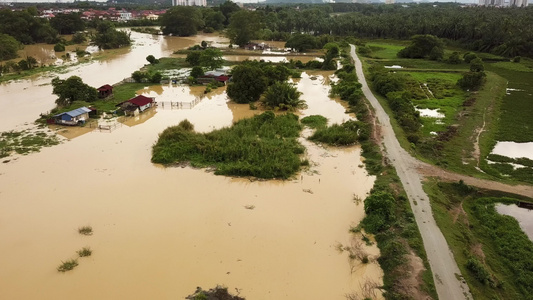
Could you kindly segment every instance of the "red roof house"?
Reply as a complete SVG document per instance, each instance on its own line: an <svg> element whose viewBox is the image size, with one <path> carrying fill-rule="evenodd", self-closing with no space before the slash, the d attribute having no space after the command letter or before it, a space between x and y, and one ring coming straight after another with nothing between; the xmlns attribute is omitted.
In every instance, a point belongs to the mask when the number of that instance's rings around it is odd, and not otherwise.
<svg viewBox="0 0 533 300"><path fill-rule="evenodd" d="M154 99L152 98L141 95L140 95L124 102L118 104L117 106L121 106L122 110L124 110L125 114L128 115L134 115L138 114L135 112L142 112L147 109L153 106L154 104Z"/></svg>
<svg viewBox="0 0 533 300"><path fill-rule="evenodd" d="M112 85L106 84L97 89L99 94L99 98L105 98L111 95L112 95L113 89Z"/></svg>

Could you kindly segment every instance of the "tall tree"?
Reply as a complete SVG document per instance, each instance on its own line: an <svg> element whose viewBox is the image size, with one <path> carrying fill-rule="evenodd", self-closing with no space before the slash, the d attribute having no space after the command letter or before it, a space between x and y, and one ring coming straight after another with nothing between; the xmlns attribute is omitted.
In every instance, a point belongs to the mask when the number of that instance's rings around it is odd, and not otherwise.
<svg viewBox="0 0 533 300"><path fill-rule="evenodd" d="M76 13L72 13L70 14L58 14L50 20L50 25L61 34L72 34L78 31L83 31L85 28L85 22L81 19L81 15Z"/></svg>
<svg viewBox="0 0 533 300"><path fill-rule="evenodd" d="M181 36L188 36L195 35L198 29L204 25L204 22L200 11L198 8L190 6L177 6L170 9L164 14L160 17L160 23L164 34L171 34Z"/></svg>
<svg viewBox="0 0 533 300"><path fill-rule="evenodd" d="M248 103L257 101L265 90L267 86L267 83L263 72L259 66L248 64L242 64L244 65L239 65L233 68L232 75L232 80L227 89L228 96L234 101L238 103Z"/></svg>
<svg viewBox="0 0 533 300"><path fill-rule="evenodd" d="M260 17L258 13L244 10L241 10L231 15L230 21L227 32L227 35L230 39L231 43L238 45L241 47L247 44L254 38L261 27L260 21Z"/></svg>
<svg viewBox="0 0 533 300"><path fill-rule="evenodd" d="M72 76L67 79L63 80L57 77L52 80L53 94L57 95L56 104L63 107L67 107L75 101L85 101L90 102L95 100L99 97L96 89L84 83L80 77Z"/></svg>
<svg viewBox="0 0 533 300"><path fill-rule="evenodd" d="M0 33L0 60L6 60L14 58L18 57L17 56L17 52L20 47L19 43L16 39L9 35Z"/></svg>

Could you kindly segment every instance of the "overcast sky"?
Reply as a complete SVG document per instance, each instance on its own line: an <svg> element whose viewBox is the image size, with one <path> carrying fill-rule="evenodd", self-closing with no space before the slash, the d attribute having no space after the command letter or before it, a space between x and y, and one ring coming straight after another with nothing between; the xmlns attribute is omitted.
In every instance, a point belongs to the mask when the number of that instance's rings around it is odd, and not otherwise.
<svg viewBox="0 0 533 300"><path fill-rule="evenodd" d="M60 1L52 0L47 1L41 0L13 0L9 1L5 0L0 0L0 3L12 3L10 2L17 3L44 3L42 2L51 3L59 2L62 3L69 3L74 1L72 0L58 0ZM259 1L255 0L231 0L235 2L252 3L256 3ZM462 1L457 1L455 2L470 3L478 3L478 1L476 0L460 0ZM453 2L455 1L445 0L427 0L430 2ZM107 0L94 0L97 2L107 2ZM385 2L384 0L381 1ZM420 0L415 0L418 1Z"/></svg>

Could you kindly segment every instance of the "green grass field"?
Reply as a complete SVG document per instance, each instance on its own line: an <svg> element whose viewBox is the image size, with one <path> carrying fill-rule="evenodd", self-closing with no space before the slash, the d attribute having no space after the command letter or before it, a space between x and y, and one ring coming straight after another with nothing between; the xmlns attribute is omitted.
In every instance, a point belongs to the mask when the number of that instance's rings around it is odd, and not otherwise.
<svg viewBox="0 0 533 300"><path fill-rule="evenodd" d="M493 206L498 203L512 204L524 199L501 193L488 191L478 190L459 183L442 183L432 180L425 183L424 188L430 197L435 220L443 233L462 273L469 286L474 299L488 300L499 299L532 299L533 283L532 279L533 273L532 259L529 254L533 249L533 244L519 227L518 223L513 217L498 215Z"/></svg>

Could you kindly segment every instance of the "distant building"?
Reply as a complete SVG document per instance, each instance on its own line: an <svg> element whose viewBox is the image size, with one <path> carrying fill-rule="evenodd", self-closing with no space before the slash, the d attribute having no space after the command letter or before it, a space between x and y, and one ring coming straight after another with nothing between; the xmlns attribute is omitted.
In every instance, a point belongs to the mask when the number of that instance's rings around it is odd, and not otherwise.
<svg viewBox="0 0 533 300"><path fill-rule="evenodd" d="M479 5L482 6L487 6L506 7L524 7L528 6L528 0L479 0Z"/></svg>
<svg viewBox="0 0 533 300"><path fill-rule="evenodd" d="M207 4L206 0L172 0L172 5L175 6L202 6L206 7L207 5Z"/></svg>

